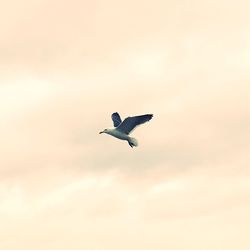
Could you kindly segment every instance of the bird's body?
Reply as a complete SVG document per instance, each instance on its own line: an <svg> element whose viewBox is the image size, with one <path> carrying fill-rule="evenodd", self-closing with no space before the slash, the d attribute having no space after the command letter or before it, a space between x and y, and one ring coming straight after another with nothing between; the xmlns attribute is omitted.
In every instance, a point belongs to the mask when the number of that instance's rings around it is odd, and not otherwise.
<svg viewBox="0 0 250 250"><path fill-rule="evenodd" d="M128 140L130 137L126 134L120 131L115 128L116 129L107 129L105 133L106 133L112 136L122 140Z"/></svg>
<svg viewBox="0 0 250 250"><path fill-rule="evenodd" d="M107 129L105 132L105 133L110 135L121 140L125 140L128 141L129 145L132 147L134 146L138 146L138 143L136 139L122 132L115 128L116 129Z"/></svg>
<svg viewBox="0 0 250 250"><path fill-rule="evenodd" d="M131 147L138 146L138 141L134 138L129 136L129 135L137 126L146 122L152 119L153 115L152 114L140 115L142 116L127 117L123 122L120 117L120 116L117 112L112 114L112 118L114 125L115 128L111 129L106 129L99 133L105 133L117 138L121 140L125 140L128 141L128 142Z"/></svg>

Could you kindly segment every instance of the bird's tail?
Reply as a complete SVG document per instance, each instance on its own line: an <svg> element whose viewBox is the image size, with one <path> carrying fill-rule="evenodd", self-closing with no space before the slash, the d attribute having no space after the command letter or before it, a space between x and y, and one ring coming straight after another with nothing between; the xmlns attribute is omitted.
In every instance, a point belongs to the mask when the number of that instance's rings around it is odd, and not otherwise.
<svg viewBox="0 0 250 250"><path fill-rule="evenodd" d="M133 148L133 147L137 147L138 146L138 142L135 138L131 137L130 137L128 141L129 145Z"/></svg>

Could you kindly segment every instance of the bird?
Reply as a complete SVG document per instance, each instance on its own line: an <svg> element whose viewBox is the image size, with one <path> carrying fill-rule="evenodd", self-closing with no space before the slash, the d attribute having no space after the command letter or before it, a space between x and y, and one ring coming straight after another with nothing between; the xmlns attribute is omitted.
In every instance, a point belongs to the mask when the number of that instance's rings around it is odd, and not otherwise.
<svg viewBox="0 0 250 250"><path fill-rule="evenodd" d="M105 129L102 131L98 133L100 134L105 133L121 140L125 140L128 142L129 146L133 148L138 146L138 142L136 138L129 136L132 131L138 126L142 124L151 120L153 116L153 114L148 114L136 116L129 117L125 118L122 122L122 120L118 112L114 112L111 116L113 122L114 128L110 129Z"/></svg>

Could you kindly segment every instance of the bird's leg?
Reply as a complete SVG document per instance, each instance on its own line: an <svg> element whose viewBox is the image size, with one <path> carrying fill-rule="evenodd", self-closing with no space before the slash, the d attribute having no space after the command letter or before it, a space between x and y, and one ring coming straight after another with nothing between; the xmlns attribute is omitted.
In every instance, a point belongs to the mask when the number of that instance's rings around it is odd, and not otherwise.
<svg viewBox="0 0 250 250"><path fill-rule="evenodd" d="M128 142L131 148L132 147L133 149L133 144L129 142Z"/></svg>

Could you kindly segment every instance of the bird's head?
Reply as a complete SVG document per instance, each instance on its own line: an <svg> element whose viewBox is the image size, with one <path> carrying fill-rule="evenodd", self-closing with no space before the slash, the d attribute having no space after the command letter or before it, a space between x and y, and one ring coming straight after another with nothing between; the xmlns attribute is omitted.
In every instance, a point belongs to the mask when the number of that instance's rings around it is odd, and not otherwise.
<svg viewBox="0 0 250 250"><path fill-rule="evenodd" d="M104 129L103 131L99 132L99 134L106 133L107 133L108 129Z"/></svg>

